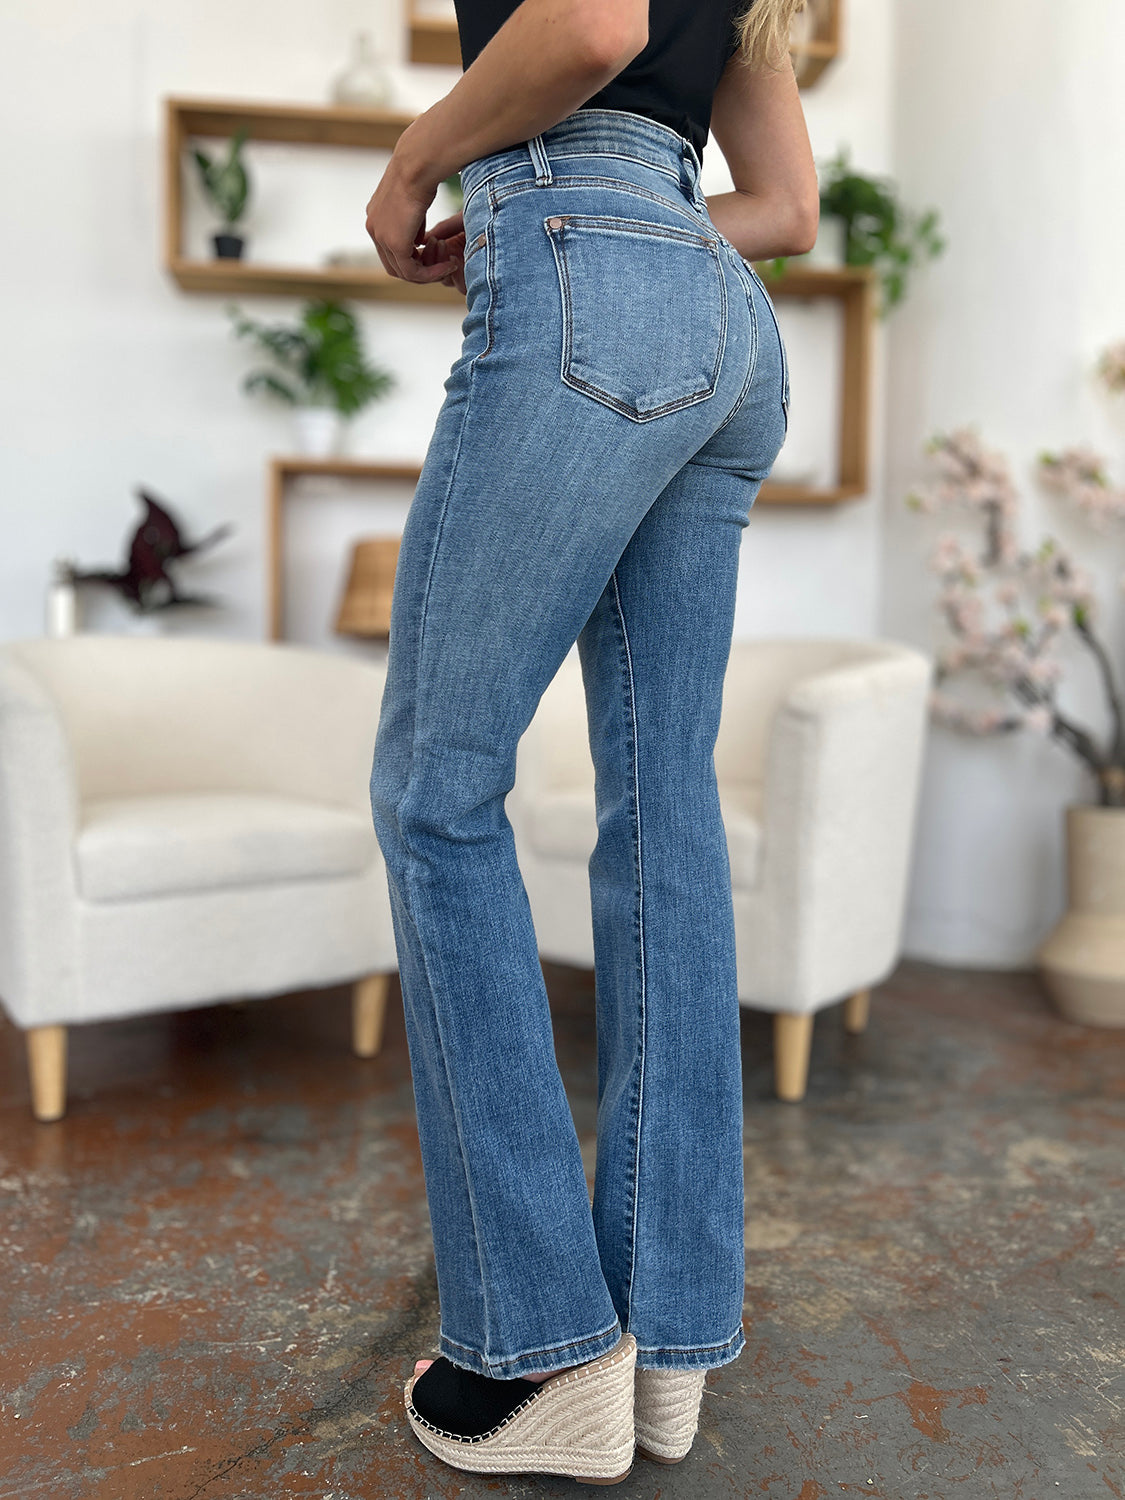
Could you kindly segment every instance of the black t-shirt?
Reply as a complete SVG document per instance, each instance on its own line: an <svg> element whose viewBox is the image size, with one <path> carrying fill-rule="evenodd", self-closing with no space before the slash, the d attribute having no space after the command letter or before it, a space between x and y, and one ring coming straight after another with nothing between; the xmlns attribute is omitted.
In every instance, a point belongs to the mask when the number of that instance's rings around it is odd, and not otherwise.
<svg viewBox="0 0 1125 1500"><path fill-rule="evenodd" d="M616 77L581 106L629 110L669 126L691 141L701 158L708 137L714 91L736 44L734 18L746 9L746 0L650 0L649 39L645 48ZM455 0L463 67L467 68L517 7L520 0Z"/></svg>

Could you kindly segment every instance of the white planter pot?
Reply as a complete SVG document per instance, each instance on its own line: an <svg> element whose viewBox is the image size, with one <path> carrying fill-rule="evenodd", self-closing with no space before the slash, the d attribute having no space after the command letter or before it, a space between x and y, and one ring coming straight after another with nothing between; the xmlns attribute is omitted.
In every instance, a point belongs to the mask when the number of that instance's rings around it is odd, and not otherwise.
<svg viewBox="0 0 1125 1500"><path fill-rule="evenodd" d="M303 456L324 458L333 456L340 451L343 428L343 421L339 412L329 408L315 407L306 407L295 410L295 422L298 450Z"/></svg>
<svg viewBox="0 0 1125 1500"><path fill-rule="evenodd" d="M77 590L74 584L69 582L53 582L48 589L46 608L46 635L52 638L64 638L76 634L78 629L78 603Z"/></svg>

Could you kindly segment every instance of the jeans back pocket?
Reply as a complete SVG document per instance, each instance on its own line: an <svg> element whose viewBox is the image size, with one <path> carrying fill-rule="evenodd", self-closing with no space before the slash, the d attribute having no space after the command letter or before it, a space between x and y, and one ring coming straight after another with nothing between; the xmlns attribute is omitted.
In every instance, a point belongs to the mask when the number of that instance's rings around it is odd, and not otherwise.
<svg viewBox="0 0 1125 1500"><path fill-rule="evenodd" d="M637 421L646 421L706 399L714 393L722 365L727 325L727 288L717 242L709 236L672 225L605 215L561 214L543 220L552 245L561 294L563 343L560 373L565 383Z"/></svg>

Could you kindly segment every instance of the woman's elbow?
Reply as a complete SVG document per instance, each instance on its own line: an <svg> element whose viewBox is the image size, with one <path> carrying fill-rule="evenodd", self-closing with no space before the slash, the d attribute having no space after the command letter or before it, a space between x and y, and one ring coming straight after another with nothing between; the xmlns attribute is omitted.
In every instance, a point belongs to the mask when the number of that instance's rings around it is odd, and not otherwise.
<svg viewBox="0 0 1125 1500"><path fill-rule="evenodd" d="M805 254L812 250L818 238L820 205L818 196L793 202L786 237L789 245L786 254L795 256Z"/></svg>

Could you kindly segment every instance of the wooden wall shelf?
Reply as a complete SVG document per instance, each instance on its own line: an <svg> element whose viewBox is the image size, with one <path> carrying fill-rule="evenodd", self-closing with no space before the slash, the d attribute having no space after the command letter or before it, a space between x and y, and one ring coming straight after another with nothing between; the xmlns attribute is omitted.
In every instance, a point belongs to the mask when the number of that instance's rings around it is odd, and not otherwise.
<svg viewBox="0 0 1125 1500"><path fill-rule="evenodd" d="M390 151L414 116L403 112L345 107L286 105L266 102L170 98L166 101L164 259L166 268L184 291L253 295L291 295L307 297L353 297L436 304L464 302L460 293L439 283L424 285L389 276L380 269L337 267L284 267L251 261L218 259L194 260L183 255L183 181L185 149L191 137L228 137L244 126L251 140Z"/></svg>
<svg viewBox="0 0 1125 1500"><path fill-rule="evenodd" d="M294 296L303 298L384 300L432 305L465 305L465 298L456 288L408 282L380 271L338 267L287 267L250 262L223 260L206 261L177 258L169 263L168 269L179 286L185 291L246 295Z"/></svg>
<svg viewBox="0 0 1125 1500"><path fill-rule="evenodd" d="M823 489L765 481L757 504L826 505L867 494L869 486L869 451L870 395L875 274L870 267L818 267L790 259L782 275L774 275L768 263L755 265L773 299L832 298L841 304L844 327L841 362L841 397L838 421L838 484Z"/></svg>
<svg viewBox="0 0 1125 1500"><path fill-rule="evenodd" d="M809 0L807 13L798 13L797 25L801 26L804 16L808 15L808 29L800 42L794 42L790 50L795 73L799 87L806 88L814 86L841 50L843 0Z"/></svg>
<svg viewBox="0 0 1125 1500"><path fill-rule="evenodd" d="M838 421L838 483L828 488L766 481L755 505L778 506L829 506L869 493L869 400L874 312L875 273L867 267L817 267L791 260L782 275L774 275L767 262L756 266L773 299L832 299L840 302L844 323L841 362L841 400ZM406 480L416 484L421 472L421 462L290 456L271 460L267 504L267 613L270 639L283 638L283 512L287 482L296 476L313 475L363 480Z"/></svg>
<svg viewBox="0 0 1125 1500"><path fill-rule="evenodd" d="M806 41L795 42L790 50L799 87L813 87L840 50L841 20L840 12L842 0L810 0L811 33ZM437 64L460 68L462 64L458 28L455 18L430 14L411 7L408 20L409 32L409 60L414 63Z"/></svg>
<svg viewBox="0 0 1125 1500"><path fill-rule="evenodd" d="M756 267L773 298L835 299L841 304L844 322L839 423L839 483L823 488L766 481L755 504L771 506L830 505L868 494L869 402L875 275L871 268L810 266L791 261L781 276L775 276L766 262ZM273 458L270 465L267 504L267 619L270 639L283 638L283 513L287 482L294 477L312 475L364 480L406 480L416 484L422 470L419 462L290 456Z"/></svg>
<svg viewBox="0 0 1125 1500"><path fill-rule="evenodd" d="M444 65L461 68L462 64L458 27L455 18L421 12L411 6L408 20L409 32L409 61L416 63Z"/></svg>
<svg viewBox="0 0 1125 1500"><path fill-rule="evenodd" d="M283 585L284 563L284 503L287 483L290 479L301 476L339 477L363 480L408 481L415 485L421 473L421 465L417 463L336 458L314 458L301 456L275 457L270 464L267 500L266 535L267 565L267 627L269 640L284 639L284 608Z"/></svg>

